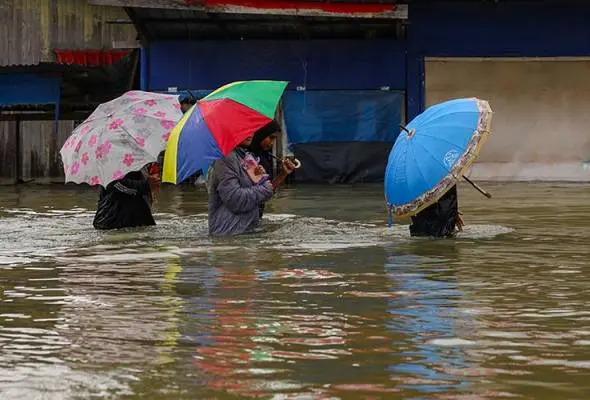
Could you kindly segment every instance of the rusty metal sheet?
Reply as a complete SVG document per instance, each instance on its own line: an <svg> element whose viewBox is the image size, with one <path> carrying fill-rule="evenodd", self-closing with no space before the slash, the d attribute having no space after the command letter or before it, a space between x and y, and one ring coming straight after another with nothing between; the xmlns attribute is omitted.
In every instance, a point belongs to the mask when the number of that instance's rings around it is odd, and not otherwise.
<svg viewBox="0 0 590 400"><path fill-rule="evenodd" d="M80 0L0 0L0 32L1 37L11 40L0 40L0 66L25 65L36 65L42 62L51 62L55 61L54 49L58 48L65 49L94 49L111 48L118 43L134 43L137 35L135 28L131 25L108 23L112 20L127 18L126 12L119 7L102 7L90 4L86 1Z"/></svg>

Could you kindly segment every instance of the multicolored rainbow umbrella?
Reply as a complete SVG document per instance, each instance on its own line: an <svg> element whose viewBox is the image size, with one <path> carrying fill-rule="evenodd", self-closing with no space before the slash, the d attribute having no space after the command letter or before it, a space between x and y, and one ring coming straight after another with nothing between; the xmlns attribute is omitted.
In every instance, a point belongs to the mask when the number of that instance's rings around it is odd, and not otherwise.
<svg viewBox="0 0 590 400"><path fill-rule="evenodd" d="M211 162L227 155L249 136L270 122L275 116L278 104L289 82L283 81L242 81L228 84L218 89L199 101L188 111L172 131L167 144L164 164L162 182L180 183L199 170L206 171Z"/></svg>

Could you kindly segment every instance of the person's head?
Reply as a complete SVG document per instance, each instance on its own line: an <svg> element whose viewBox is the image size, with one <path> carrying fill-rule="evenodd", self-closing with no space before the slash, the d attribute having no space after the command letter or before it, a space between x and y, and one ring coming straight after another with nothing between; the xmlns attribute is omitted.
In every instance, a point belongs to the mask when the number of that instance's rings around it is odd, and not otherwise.
<svg viewBox="0 0 590 400"><path fill-rule="evenodd" d="M239 146L243 148L247 148L251 146L253 138L252 134L242 141L239 145Z"/></svg>
<svg viewBox="0 0 590 400"><path fill-rule="evenodd" d="M272 151L275 140L279 137L281 133L281 129L278 123L274 120L269 123L257 131L254 135L250 148L254 153L258 153L261 151Z"/></svg>
<svg viewBox="0 0 590 400"><path fill-rule="evenodd" d="M189 91L183 91L179 96L178 100L180 104L181 112L185 113L197 102L197 98Z"/></svg>

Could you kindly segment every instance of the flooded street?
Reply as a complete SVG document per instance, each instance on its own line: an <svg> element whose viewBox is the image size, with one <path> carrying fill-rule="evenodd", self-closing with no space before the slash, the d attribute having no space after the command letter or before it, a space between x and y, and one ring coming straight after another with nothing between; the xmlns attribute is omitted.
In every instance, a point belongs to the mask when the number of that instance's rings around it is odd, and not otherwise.
<svg viewBox="0 0 590 400"><path fill-rule="evenodd" d="M279 399L509 399L586 399L590 390L590 270L588 266L590 226L590 185L496 183L485 186L495 196L489 201L467 186L460 187L460 207L465 215L466 231L455 240L410 239L406 224L387 229L382 186L300 186L282 191L266 210L263 232L237 238L212 239L207 236L206 193L201 189L164 187L157 203L156 228L99 233L91 227L98 193L89 188L53 186L0 187L0 399L221 399L259 397Z"/></svg>

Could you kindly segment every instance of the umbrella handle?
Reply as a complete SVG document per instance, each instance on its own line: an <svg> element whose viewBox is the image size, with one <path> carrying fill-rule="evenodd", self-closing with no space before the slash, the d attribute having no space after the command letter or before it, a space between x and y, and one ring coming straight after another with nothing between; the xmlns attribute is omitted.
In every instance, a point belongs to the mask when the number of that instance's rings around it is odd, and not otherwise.
<svg viewBox="0 0 590 400"><path fill-rule="evenodd" d="M294 169L298 169L300 168L302 164L301 163L297 158L293 157L292 158L290 161L294 164ZM278 161L284 162L283 161L285 160L280 158L271 153L269 153L271 156L273 158ZM290 158L292 157L287 157Z"/></svg>
<svg viewBox="0 0 590 400"><path fill-rule="evenodd" d="M301 163L298 159L293 157L292 161L294 165L294 167L295 169L299 169L301 167Z"/></svg>
<svg viewBox="0 0 590 400"><path fill-rule="evenodd" d="M472 181L464 175L462 175L463 179L467 181L470 184L478 191L486 197L489 198L493 197L492 196L491 194L479 186L479 185Z"/></svg>

